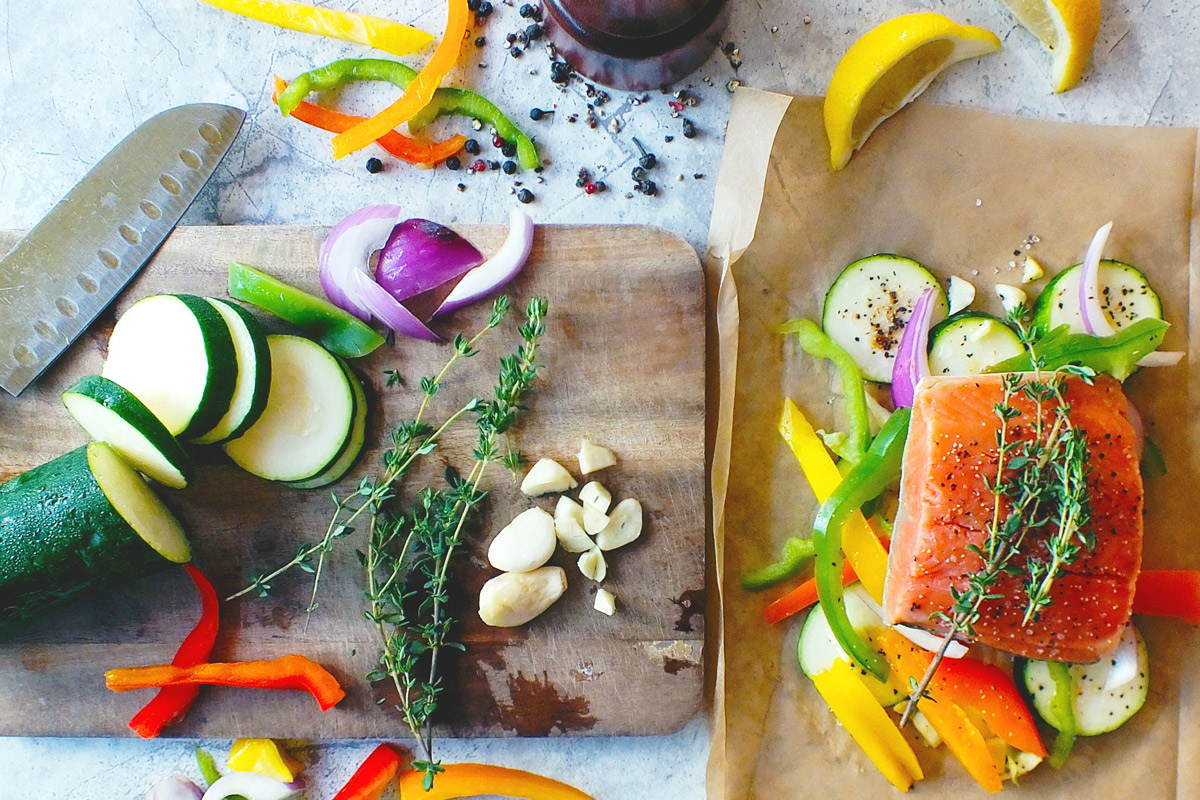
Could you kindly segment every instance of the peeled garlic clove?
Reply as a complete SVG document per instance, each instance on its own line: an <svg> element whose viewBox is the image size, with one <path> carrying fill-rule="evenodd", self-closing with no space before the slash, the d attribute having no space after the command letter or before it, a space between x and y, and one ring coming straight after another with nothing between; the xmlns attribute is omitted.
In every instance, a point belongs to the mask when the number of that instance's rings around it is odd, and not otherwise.
<svg viewBox="0 0 1200 800"><path fill-rule="evenodd" d="M595 507L585 506L583 510L584 528L585 532L593 536L597 534L609 524L609 516L599 511Z"/></svg>
<svg viewBox="0 0 1200 800"><path fill-rule="evenodd" d="M1045 271L1041 264L1033 257L1027 256L1024 263L1022 275L1022 283L1025 284L1033 282L1042 278L1045 276Z"/></svg>
<svg viewBox="0 0 1200 800"><path fill-rule="evenodd" d="M966 280L957 276L950 276L949 281L949 287L947 291L947 295L949 306L949 314L952 315L970 306L976 295L976 290L973 284Z"/></svg>
<svg viewBox="0 0 1200 800"><path fill-rule="evenodd" d="M594 609L611 617L615 612L615 596L609 591L605 589L598 589L594 603Z"/></svg>
<svg viewBox="0 0 1200 800"><path fill-rule="evenodd" d="M487 581L481 589L479 615L484 623L493 627L515 627L525 624L545 611L565 592L567 585L565 572L561 567L549 566L523 573L504 573Z"/></svg>
<svg viewBox="0 0 1200 800"><path fill-rule="evenodd" d="M641 504L638 500L631 498L626 498L619 503L609 516L609 524L596 535L596 544L602 550L606 551L618 548L636 540L641 535L643 523L643 513Z"/></svg>
<svg viewBox="0 0 1200 800"><path fill-rule="evenodd" d="M578 566L582 574L589 579L599 583L605 579L607 572L607 564L601 550L596 546L581 555L578 561Z"/></svg>
<svg viewBox="0 0 1200 800"><path fill-rule="evenodd" d="M522 492L531 496L537 496L542 494L563 492L576 487L578 484L566 469L552 459L544 458L537 461L525 477L520 487Z"/></svg>
<svg viewBox="0 0 1200 800"><path fill-rule="evenodd" d="M581 443L578 459L581 474L586 474L615 465L617 461L615 454L609 449L594 444L584 438Z"/></svg>
<svg viewBox="0 0 1200 800"><path fill-rule="evenodd" d="M1026 306L1027 300L1027 296L1026 292L1018 287L1006 284L997 284L994 288L1006 313L1011 314L1015 313L1018 308Z"/></svg>
<svg viewBox="0 0 1200 800"><path fill-rule="evenodd" d="M594 543L583 527L584 510L581 505L569 497L561 496L556 507L554 518L554 528L560 545L567 551L573 553L581 553L593 548Z"/></svg>
<svg viewBox="0 0 1200 800"><path fill-rule="evenodd" d="M607 513L611 504L611 493L599 481L591 481L580 490L579 499L585 510L590 507L594 508L603 514Z"/></svg>
<svg viewBox="0 0 1200 800"><path fill-rule="evenodd" d="M556 542L555 522L550 514L539 508L532 508L520 514L495 536L488 548L488 561L493 567L508 572L528 572L542 566L553 554Z"/></svg>

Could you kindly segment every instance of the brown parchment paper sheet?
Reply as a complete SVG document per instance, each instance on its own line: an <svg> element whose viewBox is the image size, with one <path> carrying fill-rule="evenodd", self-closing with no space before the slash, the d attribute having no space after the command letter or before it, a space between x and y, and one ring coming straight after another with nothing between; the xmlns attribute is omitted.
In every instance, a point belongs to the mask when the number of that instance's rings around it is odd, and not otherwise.
<svg viewBox="0 0 1200 800"><path fill-rule="evenodd" d="M714 207L707 259L718 327L720 408L713 448L714 554L720 581L722 647L717 662L708 795L721 800L888 797L895 793L834 718L795 664L798 621L767 627L760 609L790 586L755 595L740 589L739 575L774 559L784 538L810 528L815 501L776 429L783 396L790 396L823 428L841 424L836 373L769 329L795 315L818 319L824 292L842 266L871 253L894 252L916 258L943 279L955 273L977 286L976 308L999 312L995 283L1019 284L1025 253L1035 256L1051 274L1079 261L1096 228L1110 220L1116 222L1104 256L1126 260L1145 271L1162 297L1170 329L1164 348L1189 350L1185 362L1174 368L1141 371L1125 384L1167 460L1170 475L1148 482L1144 565L1148 568L1200 568L1200 477L1197 366L1200 304L1191 279L1200 264L1200 222L1196 217L1198 133L1190 129L1094 127L1034 121L917 103L882 126L841 174L830 171L819 101L740 89L734 102ZM1200 798L1200 635L1178 621L1140 619L1151 653L1151 696L1145 708L1118 732L1080 741L1065 769L1040 768L1007 791L1031 798ZM916 796L955 798L984 794L944 750L917 747L927 778L911 791ZM1021 245L1030 234L1041 239L1029 251ZM1026 287L1032 299L1045 280Z"/></svg>

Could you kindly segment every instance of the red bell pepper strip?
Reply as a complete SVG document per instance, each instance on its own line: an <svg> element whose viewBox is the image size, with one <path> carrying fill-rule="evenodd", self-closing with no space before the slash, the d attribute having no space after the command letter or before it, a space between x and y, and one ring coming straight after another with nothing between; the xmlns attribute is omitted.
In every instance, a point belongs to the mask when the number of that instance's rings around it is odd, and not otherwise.
<svg viewBox="0 0 1200 800"><path fill-rule="evenodd" d="M521 770L475 763L443 764L444 771L439 772L430 790L425 792L422 781L426 773L422 771L408 771L401 775L399 785L401 799L420 798L424 800L451 800L479 795L495 795L532 800L592 800L590 796L567 784L539 775Z"/></svg>
<svg viewBox="0 0 1200 800"><path fill-rule="evenodd" d="M207 663L186 667L160 665L113 669L105 673L107 688L117 692L156 687L204 684L246 688L308 691L318 702L322 711L326 711L345 698L345 693L334 676L318 664L301 655L290 655L268 661L217 663Z"/></svg>
<svg viewBox="0 0 1200 800"><path fill-rule="evenodd" d="M818 601L817 581L813 577L766 606L763 612L763 616L768 623L773 624L788 618L813 605ZM845 587L858 579L850 563L846 561L843 568L842 580Z"/></svg>
<svg viewBox="0 0 1200 800"><path fill-rule="evenodd" d="M400 159L412 164L429 165L440 163L461 150L466 141L465 135L457 134L443 141L428 144L416 141L393 130L381 137L376 143L387 152ZM339 133L349 130L367 118L345 114L302 101L289 114L293 117L311 126L330 132ZM279 77L275 76L275 89L272 99L277 102L279 96L288 84Z"/></svg>
<svg viewBox="0 0 1200 800"><path fill-rule="evenodd" d="M217 636L219 621L218 599L214 588L204 575L191 565L183 565L199 592L201 600L201 618L193 629L183 640L172 661L172 666L189 667L208 661ZM157 737L163 729L181 720L199 693L199 685L164 687L130 721L128 726L140 736L147 739Z"/></svg>
<svg viewBox="0 0 1200 800"><path fill-rule="evenodd" d="M1009 745L1019 750L1045 757L1047 752L1038 732L1032 715L1011 677L999 667L968 656L958 659L945 659L940 663L930 685L937 696L943 696L953 703L974 708L983 718L992 732ZM932 654L927 654L926 663L932 660Z"/></svg>
<svg viewBox="0 0 1200 800"><path fill-rule="evenodd" d="M381 744L370 754L332 800L378 800L391 780L396 776L403 759L399 752L387 744Z"/></svg>
<svg viewBox="0 0 1200 800"><path fill-rule="evenodd" d="M1132 612L1145 615L1177 617L1195 626L1200 626L1200 570L1143 570L1137 578Z"/></svg>

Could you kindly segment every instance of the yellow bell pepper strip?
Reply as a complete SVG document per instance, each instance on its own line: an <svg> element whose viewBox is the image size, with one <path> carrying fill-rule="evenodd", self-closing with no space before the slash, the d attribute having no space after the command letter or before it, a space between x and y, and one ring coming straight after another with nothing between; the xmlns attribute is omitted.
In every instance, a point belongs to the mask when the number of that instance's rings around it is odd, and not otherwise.
<svg viewBox="0 0 1200 800"><path fill-rule="evenodd" d="M397 101L381 112L345 132L339 134L333 138L333 156L338 159L362 149L409 120L428 104L444 79L458 61L463 41L468 29L468 13L467 0L449 0L446 30L432 57Z"/></svg>
<svg viewBox="0 0 1200 800"><path fill-rule="evenodd" d="M946 744L950 751L982 788L989 792L1002 791L1002 780L998 765L982 731L972 722L964 709L942 694L931 684L924 697L918 703L917 707ZM874 641L895 671L912 686L922 677L929 661L921 655L925 653L893 630L885 630L875 636Z"/></svg>
<svg viewBox="0 0 1200 800"><path fill-rule="evenodd" d="M824 503L842 481L842 476L814 428L790 398L785 401L779 432L791 448L819 502ZM887 553L862 514L855 511L845 523L842 536L842 549L864 587L875 601L881 603L887 566Z"/></svg>
<svg viewBox="0 0 1200 800"><path fill-rule="evenodd" d="M377 17L325 9L286 0L203 0L214 7L248 18L291 30L359 43L399 56L414 53L426 47L433 39L432 35L413 27Z"/></svg>
<svg viewBox="0 0 1200 800"><path fill-rule="evenodd" d="M292 783L301 770L301 764L282 749L274 740L267 738L239 738L232 743L226 765L232 770L242 772L252 772L269 777L284 783Z"/></svg>
<svg viewBox="0 0 1200 800"><path fill-rule="evenodd" d="M851 665L839 657L828 671L812 676L813 684L846 730L891 784L900 791L907 791L915 781L923 779L923 772L913 750L884 708L879 704Z"/></svg>
<svg viewBox="0 0 1200 800"><path fill-rule="evenodd" d="M426 791L422 783L425 773L421 771L410 771L402 774L399 781L399 796L405 800L420 798L424 800L451 800L479 795L495 795L532 800L593 800L589 795L565 783L522 770L473 763L443 764L444 772L439 773L430 790Z"/></svg>

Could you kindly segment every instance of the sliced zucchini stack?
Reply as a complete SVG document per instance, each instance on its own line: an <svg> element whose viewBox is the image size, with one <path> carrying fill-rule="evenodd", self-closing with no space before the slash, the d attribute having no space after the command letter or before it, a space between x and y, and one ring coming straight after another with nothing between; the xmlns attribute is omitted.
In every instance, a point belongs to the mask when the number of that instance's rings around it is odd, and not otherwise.
<svg viewBox="0 0 1200 800"><path fill-rule="evenodd" d="M222 317L231 335L236 355L237 379L228 410L212 429L191 440L198 444L220 443L237 438L253 425L265 409L270 390L271 372L270 352L266 336L257 320L247 311L236 305L217 298L204 298Z"/></svg>
<svg viewBox="0 0 1200 800"><path fill-rule="evenodd" d="M929 366L931 375L962 376L981 374L994 365L1023 353L1024 349L1016 332L1002 321L990 315L976 312L965 311L954 315L933 328L930 334L929 353Z"/></svg>
<svg viewBox="0 0 1200 800"><path fill-rule="evenodd" d="M133 394L111 380L100 376L90 375L79 380L61 395L67 410L93 439L106 443L144 474L170 488L183 489L195 474L194 462L159 419Z"/></svg>
<svg viewBox="0 0 1200 800"><path fill-rule="evenodd" d="M104 443L93 442L14 478L0 486L0 628L23 621L92 588L135 579L172 562L181 563L190 559L190 546L175 516L164 506L137 472Z"/></svg>
<svg viewBox="0 0 1200 800"><path fill-rule="evenodd" d="M339 360L315 342L298 336L273 335L267 337L271 360L271 385L266 407L257 421L241 436L223 445L224 450L236 464L252 474L271 480L287 482L307 482L331 469L350 446L353 438L356 403L352 383Z"/></svg>
<svg viewBox="0 0 1200 800"><path fill-rule="evenodd" d="M349 366L342 360L338 359L350 384L355 405L354 416L348 440L339 456L329 467L313 478L287 483L290 487L298 489L311 489L327 485L340 479L351 467L360 453L365 440L367 412L367 398L362 385Z"/></svg>
<svg viewBox="0 0 1200 800"><path fill-rule="evenodd" d="M948 304L945 292L936 278L919 263L906 257L890 254L880 254L861 259L850 264L842 271L826 295L822 319L823 330L853 358L868 380L884 383L890 382L903 330L916 302L925 290L932 288L936 293L931 320L935 324L947 316Z"/></svg>
<svg viewBox="0 0 1200 800"><path fill-rule="evenodd" d="M108 358L101 374L127 389L145 404L173 435L188 439L210 432L229 411L238 380L238 361L230 329L221 314L206 300L190 295L156 295L139 300L120 317L110 337Z"/></svg>
<svg viewBox="0 0 1200 800"><path fill-rule="evenodd" d="M1116 260L1101 260L1098 273L1100 307L1116 331L1144 318L1162 319L1162 307L1160 299L1143 274L1133 266ZM1033 309L1033 328L1043 334L1062 325L1067 325L1071 333L1087 333L1082 317L1078 293L1082 266L1077 264L1056 275L1039 295Z"/></svg>

